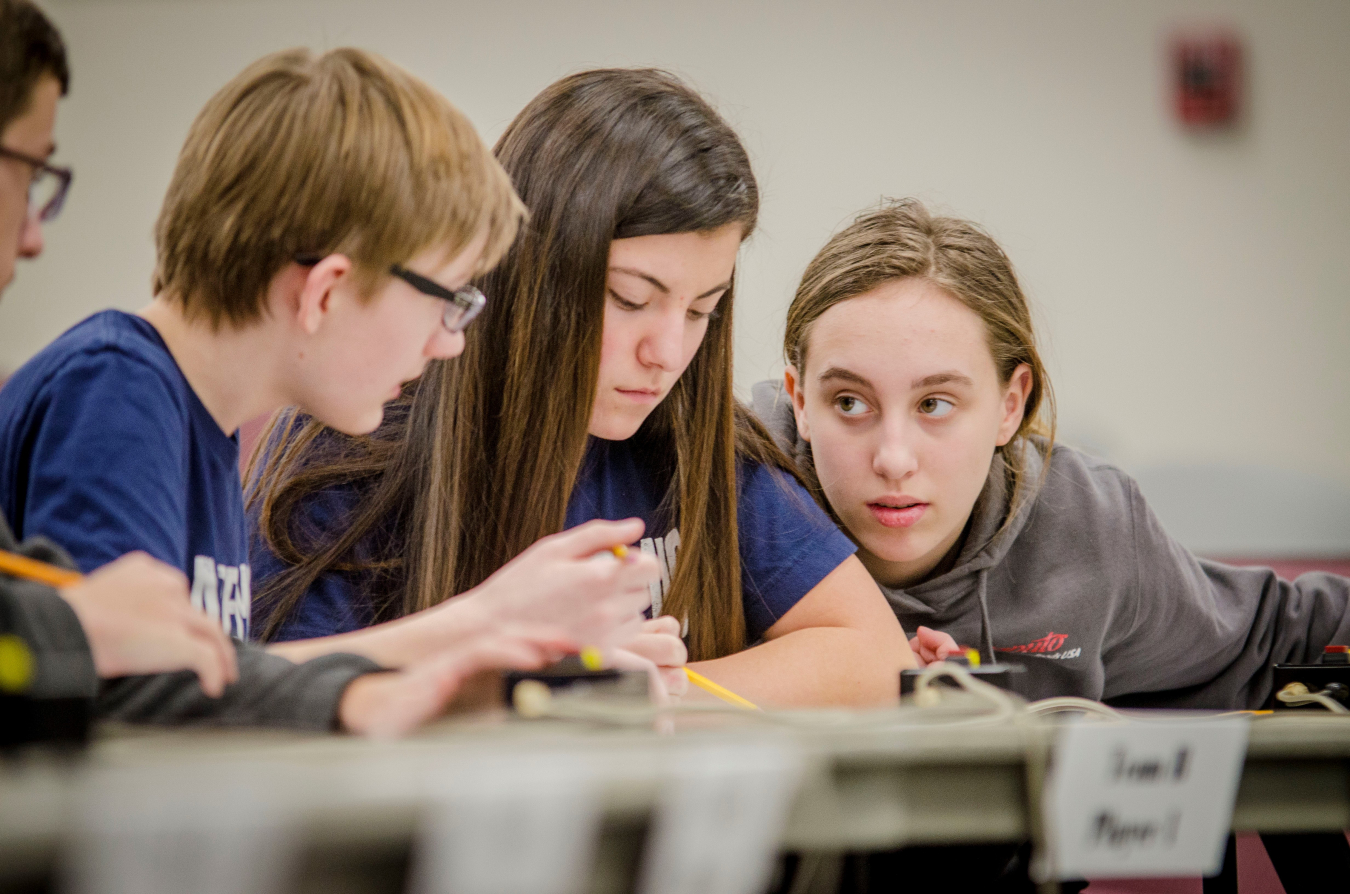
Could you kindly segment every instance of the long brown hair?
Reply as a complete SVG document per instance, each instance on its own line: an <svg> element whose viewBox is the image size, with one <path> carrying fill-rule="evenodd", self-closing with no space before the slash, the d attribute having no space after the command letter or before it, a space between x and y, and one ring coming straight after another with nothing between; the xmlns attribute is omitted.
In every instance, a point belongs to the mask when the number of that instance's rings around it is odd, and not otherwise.
<svg viewBox="0 0 1350 894"><path fill-rule="evenodd" d="M517 116L494 149L531 213L528 223L500 266L481 280L490 303L460 359L432 364L372 439L348 439L287 417L265 440L280 445L252 482L251 500L261 500L262 533L279 557L293 567L260 590L261 607L272 612L262 636L271 636L317 577L328 570L374 572L366 586L378 620L421 610L476 585L539 538L559 531L588 446L587 432L597 381L609 248L614 239L669 233L705 232L736 223L747 237L757 222L758 190L746 153L733 131L700 96L672 75L654 70L594 70L570 76L548 87ZM733 293L727 292L690 366L636 434L637 445L670 482L659 514L680 525L681 549L663 610L687 618L690 656L710 659L745 646L737 530L736 457L786 468L789 464L766 433L734 399L732 391ZM339 482L356 483L360 497L341 529L324 538L306 530L301 504L317 490Z"/></svg>
<svg viewBox="0 0 1350 894"><path fill-rule="evenodd" d="M1037 347L1030 309L1009 259L993 238L972 221L933 214L917 199L890 200L859 215L850 225L830 239L809 264L789 308L784 341L785 360L804 376L812 324L830 307L869 292L889 281L922 276L948 292L981 319L1000 382L1006 385L1019 365L1026 363L1032 372L1032 386L1019 428L1007 444L1000 448L1011 484L1010 520L1026 493L1025 454L1031 434L1041 436L1046 472L1055 430L1055 407L1051 384ZM800 470L814 496L832 515L811 462Z"/></svg>

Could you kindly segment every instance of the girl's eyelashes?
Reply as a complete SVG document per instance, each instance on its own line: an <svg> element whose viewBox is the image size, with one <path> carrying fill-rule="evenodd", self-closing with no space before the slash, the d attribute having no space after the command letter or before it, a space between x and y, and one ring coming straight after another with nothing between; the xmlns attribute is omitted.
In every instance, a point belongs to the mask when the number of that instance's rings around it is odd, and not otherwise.
<svg viewBox="0 0 1350 894"><path fill-rule="evenodd" d="M841 395L835 398L834 403L842 415L849 417L856 417L861 415L868 411L870 407L856 396L848 395Z"/></svg>
<svg viewBox="0 0 1350 894"><path fill-rule="evenodd" d="M918 405L919 411L923 414L932 418L941 418L947 416L955 407L954 403L946 399L934 397L929 397L920 401Z"/></svg>
<svg viewBox="0 0 1350 894"><path fill-rule="evenodd" d="M611 298L620 309L631 311L638 310L646 306L645 304L629 301L610 288L609 293Z"/></svg>
<svg viewBox="0 0 1350 894"><path fill-rule="evenodd" d="M688 313L689 319L696 322L713 319L717 316L718 308L708 311L699 311L691 307Z"/></svg>

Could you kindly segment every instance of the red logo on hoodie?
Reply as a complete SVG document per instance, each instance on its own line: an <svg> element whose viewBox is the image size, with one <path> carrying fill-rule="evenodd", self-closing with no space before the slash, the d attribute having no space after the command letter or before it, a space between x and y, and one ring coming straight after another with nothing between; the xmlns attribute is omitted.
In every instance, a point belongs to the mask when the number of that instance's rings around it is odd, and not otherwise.
<svg viewBox="0 0 1350 894"><path fill-rule="evenodd" d="M1013 653L1036 654L1056 652L1065 644L1069 634L1056 633L1052 631L1043 637L1027 644L1008 647L998 647L997 651Z"/></svg>

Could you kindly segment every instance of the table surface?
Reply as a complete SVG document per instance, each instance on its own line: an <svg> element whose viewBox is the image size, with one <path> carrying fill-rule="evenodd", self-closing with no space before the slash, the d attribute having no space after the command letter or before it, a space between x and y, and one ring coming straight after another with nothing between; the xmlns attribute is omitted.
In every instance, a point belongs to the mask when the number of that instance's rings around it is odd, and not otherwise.
<svg viewBox="0 0 1350 894"><path fill-rule="evenodd" d="M689 748L773 742L799 755L803 773L780 845L787 851L877 850L910 844L1020 841L1030 837L1027 757L1054 732L1045 721L983 718L976 704L954 697L936 709L903 708L870 712L828 711L680 717L676 731L556 719L522 720L502 713L447 720L397 743L266 731L123 728L104 730L83 756L73 760L35 751L0 763L0 878L48 872L75 822L86 784L101 772L235 770L278 782L299 804L304 837L312 846L330 853L406 853L427 798L426 780L439 768L486 756L532 758L562 755L582 756L600 768L604 820L601 854L632 849L646 825L672 757ZM1236 830L1291 831L1350 828L1350 719L1305 711L1254 716L1232 824Z"/></svg>

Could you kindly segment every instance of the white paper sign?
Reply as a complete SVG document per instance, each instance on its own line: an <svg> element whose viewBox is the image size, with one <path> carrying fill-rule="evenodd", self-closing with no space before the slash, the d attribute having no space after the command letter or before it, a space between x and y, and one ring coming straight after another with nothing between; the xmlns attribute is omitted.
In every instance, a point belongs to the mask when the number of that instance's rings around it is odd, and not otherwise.
<svg viewBox="0 0 1350 894"><path fill-rule="evenodd" d="M1246 748L1248 720L1244 717L1209 720L1145 721L1117 724L1072 723L1063 730L1056 743L1043 801L1049 850L1048 873L1055 878L1208 875L1219 870Z"/></svg>
<svg viewBox="0 0 1350 894"><path fill-rule="evenodd" d="M592 761L566 755L516 755L470 759L449 768L440 778L429 782L433 798L417 841L411 891L417 894L577 894L588 882L600 817L598 774Z"/></svg>
<svg viewBox="0 0 1350 894"><path fill-rule="evenodd" d="M675 759L649 835L639 890L644 894L757 894L765 889L800 772L800 760L783 745L775 742L708 747L692 750Z"/></svg>
<svg viewBox="0 0 1350 894"><path fill-rule="evenodd" d="M297 843L285 794L288 789L277 768L264 765L217 763L102 771L93 774L76 803L75 837L65 858L62 887L69 894L268 894L286 889L295 865Z"/></svg>

